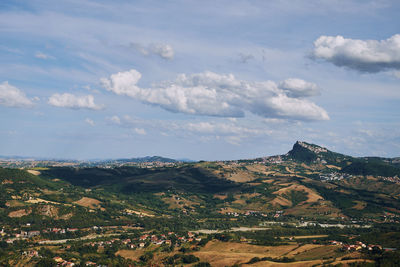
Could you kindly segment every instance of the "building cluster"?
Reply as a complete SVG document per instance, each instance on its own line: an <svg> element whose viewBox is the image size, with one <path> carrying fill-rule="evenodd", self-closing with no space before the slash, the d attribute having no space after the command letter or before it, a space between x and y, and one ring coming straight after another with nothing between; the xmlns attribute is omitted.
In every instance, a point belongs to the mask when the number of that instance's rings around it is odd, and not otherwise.
<svg viewBox="0 0 400 267"><path fill-rule="evenodd" d="M74 228L65 228L67 229L59 228L49 228L42 230L42 233L51 233L60 234L64 234L68 232L75 232L79 230L80 229Z"/></svg>
<svg viewBox="0 0 400 267"><path fill-rule="evenodd" d="M173 232L168 232L167 234L155 235L143 234L145 235L140 236L139 241L138 247L141 248L146 246L146 244L153 243L151 244L161 245L163 244L171 246L173 244L172 239L176 239L176 246L180 246L182 243L191 242L195 242L195 241L199 242L201 241L201 237L200 237L195 234L191 232L187 232L187 234L183 235L179 235Z"/></svg>
<svg viewBox="0 0 400 267"><path fill-rule="evenodd" d="M190 232L183 234L178 234L174 232L170 232L163 234L142 234L141 236L134 238L129 238L121 239L116 237L109 240L94 241L90 241L84 244L84 245L92 247L96 247L98 249L103 249L109 247L114 247L132 249L141 249L146 247L152 244L157 245L161 245L174 246L179 247L185 243L200 242L202 239L198 234ZM76 263L66 260L59 256L57 256L52 259L57 263L57 266L71 267L76 265ZM26 250L21 253L22 257L23 256L34 258L33 257L41 258L41 256L37 250ZM30 232L35 232L33 235L40 234L40 230L20 233L24 236L28 236ZM89 261L84 264L87 266L96 266L98 265L94 262ZM49 231L61 232L60 228L50 228ZM71 249L71 244L66 247Z"/></svg>
<svg viewBox="0 0 400 267"><path fill-rule="evenodd" d="M263 159L263 163L264 163L280 164L284 162L281 156L279 154L278 156L264 157Z"/></svg>
<svg viewBox="0 0 400 267"><path fill-rule="evenodd" d="M395 183L400 184L400 178L398 176L388 177L379 177L381 176L377 177L380 178L386 181L392 182Z"/></svg>
<svg viewBox="0 0 400 267"><path fill-rule="evenodd" d="M68 267L72 267L76 265L74 262L69 261L65 260L62 257L56 256L52 259L56 262L57 266ZM42 258L42 257L37 250L26 250L28 251L24 251L20 254L23 256L33 258ZM95 262L94 265L96 265ZM87 263L86 265L88 266Z"/></svg>
<svg viewBox="0 0 400 267"><path fill-rule="evenodd" d="M268 217L269 215L265 213L258 211L248 210L243 213L235 212L225 212L224 214L235 217L244 216L257 216ZM279 216L283 215L283 211L276 211L272 216L276 218L281 217ZM228 209L226 208L221 208L221 210Z"/></svg>
<svg viewBox="0 0 400 267"><path fill-rule="evenodd" d="M15 228L17 229L13 229L10 233L7 233L3 228L0 232L0 237L4 240L9 244L13 243L17 240L21 240L28 239L39 236L42 234L61 234L72 233L80 230L76 228L49 228L41 230L32 230L28 231L24 230L18 230L18 228ZM31 224L27 224L28 227ZM15 232L15 231L19 231L20 232Z"/></svg>
<svg viewBox="0 0 400 267"><path fill-rule="evenodd" d="M324 152L328 152L329 151L325 148L313 145L309 145L303 142L300 142L299 140L298 144L307 149L317 154Z"/></svg>
<svg viewBox="0 0 400 267"><path fill-rule="evenodd" d="M106 241L93 241L86 244L93 247L96 246L99 248L109 247L115 245L122 246L129 249L138 249L146 247L151 244L158 245L162 245L164 244L168 246L172 246L173 244L178 247L184 243L199 242L203 239L196 234L191 232L187 232L186 234L182 235L177 234L173 232L169 232L166 234L161 234L157 235L153 234L144 234L139 237L135 238L128 238L124 239L114 238L110 240Z"/></svg>
<svg viewBox="0 0 400 267"><path fill-rule="evenodd" d="M126 161L122 162L116 161L112 161L108 162L97 162L90 165L93 166L110 169L112 168L126 166L131 166L141 168L154 168L171 167L175 167L183 163L181 162L169 162L155 161L143 162L139 162L131 161L133 162Z"/></svg>
<svg viewBox="0 0 400 267"><path fill-rule="evenodd" d="M75 266L75 263L65 260L61 257L57 256L52 259L57 263L57 266L70 267Z"/></svg>
<svg viewBox="0 0 400 267"><path fill-rule="evenodd" d="M338 245L342 246L342 250L347 251L358 251L364 249L366 249L370 251L375 250L382 250L382 246L373 244L368 244L368 245L360 241L357 241L353 244L343 244L342 242L336 241L331 241L329 242L333 245Z"/></svg>
<svg viewBox="0 0 400 267"><path fill-rule="evenodd" d="M321 174L319 175L320 179L320 180L325 181L335 181L340 180L347 179L352 177L352 175L344 173L333 172L331 173L327 173Z"/></svg>

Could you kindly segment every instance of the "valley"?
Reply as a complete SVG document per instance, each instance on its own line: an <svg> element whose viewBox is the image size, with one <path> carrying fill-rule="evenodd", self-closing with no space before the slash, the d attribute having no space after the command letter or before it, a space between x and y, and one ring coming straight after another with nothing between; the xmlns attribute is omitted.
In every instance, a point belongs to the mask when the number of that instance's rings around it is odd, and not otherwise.
<svg viewBox="0 0 400 267"><path fill-rule="evenodd" d="M398 257L400 230L400 167L398 159L374 158L357 158L336 153L319 146L298 141L287 154L246 160L203 162L181 162L156 158L159 162L124 163L112 161L95 165L62 166L40 162L28 167L24 162L17 168L0 168L0 198L1 238L0 259L1 265L18 266L116 266L322 266L334 265L351 266L368 266L393 261Z"/></svg>

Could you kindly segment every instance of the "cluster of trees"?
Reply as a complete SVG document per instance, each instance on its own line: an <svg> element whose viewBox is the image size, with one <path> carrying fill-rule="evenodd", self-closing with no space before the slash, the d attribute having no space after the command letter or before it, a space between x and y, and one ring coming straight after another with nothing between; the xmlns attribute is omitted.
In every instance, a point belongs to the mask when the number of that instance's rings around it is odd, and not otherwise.
<svg viewBox="0 0 400 267"><path fill-rule="evenodd" d="M397 175L400 175L400 168L390 165L387 163L383 163L382 161L378 162L360 161L356 161L351 164L343 168L342 171L343 172L356 175L369 175L382 176L389 177Z"/></svg>

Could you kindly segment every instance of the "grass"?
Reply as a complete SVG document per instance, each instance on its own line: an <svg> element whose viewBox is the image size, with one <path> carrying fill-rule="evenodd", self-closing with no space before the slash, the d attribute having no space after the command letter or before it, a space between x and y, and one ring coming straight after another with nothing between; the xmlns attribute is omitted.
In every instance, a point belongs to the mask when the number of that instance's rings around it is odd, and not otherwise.
<svg viewBox="0 0 400 267"><path fill-rule="evenodd" d="M299 254L294 257L297 261L312 260L322 259L327 258L335 258L340 256L344 254L341 252L336 252L336 251L338 247L334 246L320 246L322 247L317 247L303 252Z"/></svg>

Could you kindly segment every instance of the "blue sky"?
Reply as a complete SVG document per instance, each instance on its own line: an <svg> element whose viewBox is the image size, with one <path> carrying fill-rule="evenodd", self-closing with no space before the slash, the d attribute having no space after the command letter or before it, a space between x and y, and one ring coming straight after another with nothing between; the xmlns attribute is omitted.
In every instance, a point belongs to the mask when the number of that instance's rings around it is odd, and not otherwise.
<svg viewBox="0 0 400 267"><path fill-rule="evenodd" d="M400 19L400 2L387 0L357 0L185 1L96 1L82 0L48 1L43 0L15 1L3 0L0 4L0 155L11 155L85 159L131 157L151 155L208 160L249 158L286 153L297 139L325 146L332 150L353 155L400 156Z"/></svg>

